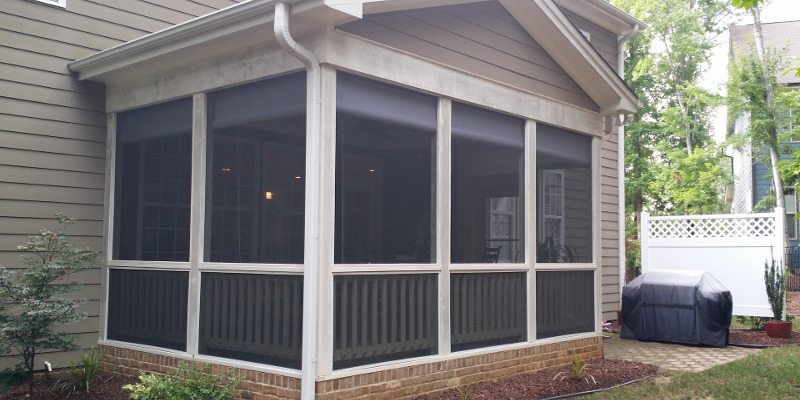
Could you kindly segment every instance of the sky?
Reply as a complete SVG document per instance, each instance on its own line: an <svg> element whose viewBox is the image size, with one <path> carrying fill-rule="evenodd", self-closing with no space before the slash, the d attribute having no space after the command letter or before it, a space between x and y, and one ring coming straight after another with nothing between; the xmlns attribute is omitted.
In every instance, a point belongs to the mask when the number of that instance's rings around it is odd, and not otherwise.
<svg viewBox="0 0 800 400"><path fill-rule="evenodd" d="M725 90L724 86L727 79L728 43L728 34L724 33L720 38L719 45L715 48L711 58L711 64L701 81L704 83L704 87L717 93L724 94ZM800 0L768 0L766 5L762 13L762 23L789 21L800 20ZM725 136L726 122L726 111L725 107L720 107L715 114L713 129L713 135L719 141L724 140ZM752 19L749 14L745 14L740 20L732 22L735 24L752 24Z"/></svg>

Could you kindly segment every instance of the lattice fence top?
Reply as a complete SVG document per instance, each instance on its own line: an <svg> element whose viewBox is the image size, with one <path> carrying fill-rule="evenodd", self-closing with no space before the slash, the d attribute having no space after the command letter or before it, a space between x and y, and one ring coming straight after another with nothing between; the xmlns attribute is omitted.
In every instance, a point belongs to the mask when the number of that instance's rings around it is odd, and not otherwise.
<svg viewBox="0 0 800 400"><path fill-rule="evenodd" d="M649 237L662 239L697 238L748 238L775 237L775 219L771 217L743 217L741 218L726 218L722 219L706 218L668 219L664 220L654 219L649 220Z"/></svg>

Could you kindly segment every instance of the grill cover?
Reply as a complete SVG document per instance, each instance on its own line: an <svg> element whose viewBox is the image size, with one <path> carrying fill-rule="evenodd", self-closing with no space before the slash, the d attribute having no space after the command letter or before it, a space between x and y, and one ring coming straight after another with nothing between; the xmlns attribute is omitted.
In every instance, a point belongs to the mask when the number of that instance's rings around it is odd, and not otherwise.
<svg viewBox="0 0 800 400"><path fill-rule="evenodd" d="M623 324L621 334L622 338L724 347L728 342L728 335L732 314L732 297L730 291L709 273L702 271L652 270L636 278L623 288L622 307Z"/></svg>

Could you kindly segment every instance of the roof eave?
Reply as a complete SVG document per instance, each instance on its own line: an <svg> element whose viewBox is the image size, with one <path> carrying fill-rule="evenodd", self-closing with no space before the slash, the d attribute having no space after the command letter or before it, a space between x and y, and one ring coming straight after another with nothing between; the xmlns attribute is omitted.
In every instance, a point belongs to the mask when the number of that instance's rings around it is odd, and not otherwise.
<svg viewBox="0 0 800 400"><path fill-rule="evenodd" d="M592 47L552 0L535 0L528 2L521 2L514 0L500 0L501 4L514 16L528 14L534 17L538 14L540 17L537 22L532 19L519 18L518 21L529 34L536 39L554 59L599 106L599 112L603 115L610 115L622 112L629 113L635 112L639 105L639 99L620 77ZM542 18L551 22L551 26L542 22ZM554 31L562 35L553 35Z"/></svg>
<svg viewBox="0 0 800 400"><path fill-rule="evenodd" d="M554 0L556 4L577 14L589 20L614 33L619 37L624 37L648 27L645 23L622 10L605 0Z"/></svg>

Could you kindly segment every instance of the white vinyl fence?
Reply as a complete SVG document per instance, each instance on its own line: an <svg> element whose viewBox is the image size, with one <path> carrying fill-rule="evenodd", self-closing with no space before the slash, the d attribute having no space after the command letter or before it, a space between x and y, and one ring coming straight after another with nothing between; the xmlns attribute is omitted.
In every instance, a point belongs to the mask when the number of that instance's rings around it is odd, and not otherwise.
<svg viewBox="0 0 800 400"><path fill-rule="evenodd" d="M772 317L772 313L768 302L763 278L765 262L773 257L784 266L784 215L782 209L775 209L776 213L754 214L677 216L653 217L646 213L642 213L641 239L642 271L647 272L652 269L701 270L709 272L730 290L733 298L733 315Z"/></svg>

